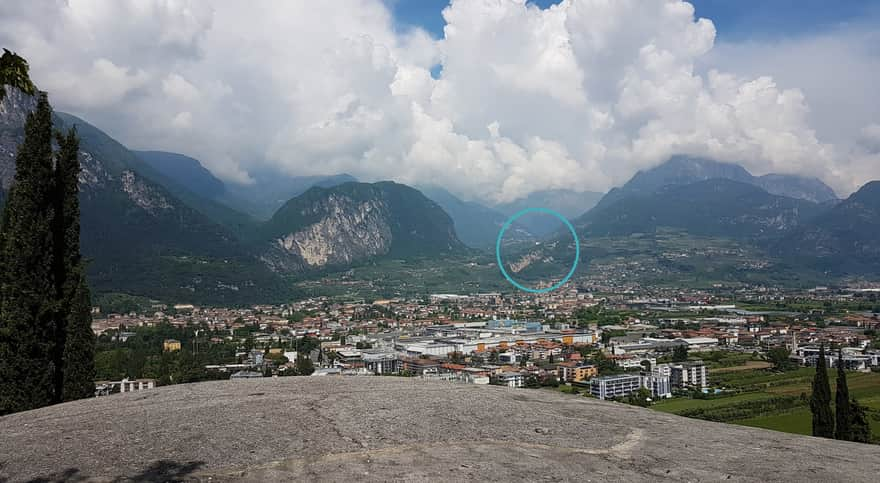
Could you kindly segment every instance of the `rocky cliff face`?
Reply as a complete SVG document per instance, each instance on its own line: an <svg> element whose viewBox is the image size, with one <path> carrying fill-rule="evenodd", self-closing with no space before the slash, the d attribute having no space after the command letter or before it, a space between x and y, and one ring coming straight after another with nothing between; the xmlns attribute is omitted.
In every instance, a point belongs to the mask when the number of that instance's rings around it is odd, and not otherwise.
<svg viewBox="0 0 880 483"><path fill-rule="evenodd" d="M389 208L385 201L376 199L360 202L344 195L333 194L304 210L302 216L318 216L319 220L312 224L277 238L263 257L264 262L275 271L284 272L318 268L330 265L344 265L375 256L385 255L389 252L392 241L391 227L388 222Z"/></svg>
<svg viewBox="0 0 880 483"><path fill-rule="evenodd" d="M11 185L15 172L15 158L18 146L23 141L23 128L27 115L36 107L36 98L26 95L19 90L10 86L5 86L7 94L0 103L0 189L7 191Z"/></svg>
<svg viewBox="0 0 880 483"><path fill-rule="evenodd" d="M458 250L464 247L456 237L450 217L435 203L429 200L416 190L407 186L386 182L373 184L349 183L329 188L314 188L287 203L266 224L261 242L263 246L261 258L267 266L275 272L290 273L336 266L344 266L371 258L388 255L427 255Z"/></svg>

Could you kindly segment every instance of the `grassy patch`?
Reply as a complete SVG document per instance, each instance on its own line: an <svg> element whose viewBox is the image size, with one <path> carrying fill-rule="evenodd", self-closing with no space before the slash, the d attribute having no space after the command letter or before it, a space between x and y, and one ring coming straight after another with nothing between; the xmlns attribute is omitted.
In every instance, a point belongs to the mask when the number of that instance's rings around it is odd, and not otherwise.
<svg viewBox="0 0 880 483"><path fill-rule="evenodd" d="M799 434L811 434L812 419L807 400L811 392L811 385L815 370L811 368L803 368L782 373L752 368L735 368L736 370L722 370L709 371L713 386L739 392L735 395L697 399L679 398L661 401L652 406L656 410L695 418L727 422ZM876 439L880 434L880 373L847 373L847 380L850 394L868 408L868 418ZM832 393L836 390L836 370L829 370Z"/></svg>
<svg viewBox="0 0 880 483"><path fill-rule="evenodd" d="M716 397L709 399L699 399L677 398L662 400L651 407L655 409L664 412L678 414L696 409L715 408L734 405L745 402L768 399L772 396L764 393L753 392L755 393L745 393L728 396Z"/></svg>

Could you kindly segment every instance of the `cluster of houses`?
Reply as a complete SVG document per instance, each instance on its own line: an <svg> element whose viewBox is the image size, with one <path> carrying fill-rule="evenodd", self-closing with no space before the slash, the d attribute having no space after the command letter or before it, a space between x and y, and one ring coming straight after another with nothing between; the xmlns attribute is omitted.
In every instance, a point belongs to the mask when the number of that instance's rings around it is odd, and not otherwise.
<svg viewBox="0 0 880 483"><path fill-rule="evenodd" d="M865 329L880 328L875 314L854 314L819 325L808 314L745 311L731 304L717 304L708 293L676 294L674 298L633 298L632 294L606 295L601 301L574 289L539 295L490 293L466 295L436 294L417 299L395 299L340 303L322 296L285 305L238 308L202 308L183 304L171 307L156 305L152 314L113 315L95 318L95 331L169 322L182 327L197 325L214 329L209 343L236 341L236 329L246 327L254 350L240 353L238 363L212 364L205 369L227 372L234 378L261 377L271 370L286 369L270 365L281 358L263 359L265 349L287 358L291 366L296 357L295 344L303 337L313 337L320 342L319 348L306 355L314 361L315 375L377 375L400 374L478 384L497 384L519 388L550 379L582 387L598 398L620 398L644 387L656 398L667 397L678 389L707 389L707 366L701 363L657 364L657 358L683 347L691 354L706 351L764 352L775 347L790 347L792 360L801 365L815 365L819 344L843 348L841 360L849 370L869 370L880 366L880 351L869 349L872 341ZM578 312L601 303L604 311L626 313L615 326L578 323ZM582 360L581 347L599 350L624 374L607 374ZM184 350L179 341L167 340L162 348L168 352ZM149 384L124 385L116 380L110 388L150 388ZM121 343L134 333L121 329L113 332ZM779 295L751 294L769 300ZM828 363L834 367L839 359L829 356ZM650 314L647 321L639 320L639 314ZM668 312L668 318L655 317Z"/></svg>

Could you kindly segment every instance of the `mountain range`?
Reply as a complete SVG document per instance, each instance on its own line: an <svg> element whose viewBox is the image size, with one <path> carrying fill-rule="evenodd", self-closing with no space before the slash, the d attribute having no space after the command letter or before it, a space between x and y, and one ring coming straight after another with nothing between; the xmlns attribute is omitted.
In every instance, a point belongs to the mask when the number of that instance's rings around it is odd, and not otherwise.
<svg viewBox="0 0 880 483"><path fill-rule="evenodd" d="M121 292L171 300L188 300L201 303L250 303L285 299L292 294L284 277L306 270L358 262L373 256L403 256L434 255L443 250L451 252L464 248L455 235L451 220L437 205L412 188L392 183L367 184L347 183L339 185L323 176L303 181L290 189L299 190L309 182L332 186L328 188L313 188L290 200L265 223L218 200L225 200L225 186L193 159L171 153L141 152L136 154L89 123L69 114L56 112L54 122L57 129L76 127L80 140L80 193L83 255L88 259L89 283L96 292ZM0 194L3 198L15 175L15 152L23 138L25 121L36 100L12 88L0 104ZM316 257L315 250L324 252L325 258ZM328 177L342 182L348 177Z"/></svg>
<svg viewBox="0 0 880 483"><path fill-rule="evenodd" d="M628 183L605 194L560 190L539 191L514 202L493 206L462 200L439 186L416 188L391 182L360 183L346 174L302 177L258 175L250 186L222 182L193 157L158 151L131 151L84 120L59 111L54 118L58 128L76 127L81 138L81 188L83 252L89 261L89 282L97 292L124 292L166 299L229 303L277 300L290 296L289 282L317 272L347 268L378 258L430 258L441 264L447 257L469 253L468 246L492 252L499 229L510 215L526 207L550 207L572 220L582 241L596 238L624 240L672 229L694 236L724 238L755 248L780 263L817 270L832 276L880 276L880 182L869 183L845 200L838 200L833 190L817 179L781 174L754 176L739 165L679 155L654 168L638 172ZM15 155L33 99L13 89L0 104L0 204L13 179ZM565 248L554 231L560 226L552 220L521 220L510 229L504 241L529 247L546 235L545 247Z"/></svg>
<svg viewBox="0 0 880 483"><path fill-rule="evenodd" d="M171 183L183 187L192 194L197 195L200 199L213 201L255 220L267 220L288 200L303 193L313 186L329 187L358 180L348 174L320 176L288 176L278 173L258 173L252 184L225 183L216 177L197 160L182 154L159 151L132 151L142 160L164 178L156 180L164 185ZM226 223L226 214L215 221Z"/></svg>
<svg viewBox="0 0 880 483"><path fill-rule="evenodd" d="M629 181L619 188L615 188L602 198L598 205L607 205L622 198L641 195L650 195L667 186L679 186L712 179L726 179L756 186L771 194L821 203L837 201L837 197L833 190L818 179L786 174L769 174L762 176L754 176L739 164L719 162L709 159L685 156L673 156L666 162L653 168L637 172Z"/></svg>
<svg viewBox="0 0 880 483"><path fill-rule="evenodd" d="M582 243L601 238L607 246L620 245L640 248L624 250L628 257L643 254L663 258L664 249L656 244L641 244L628 241L660 236L670 231L689 237L723 240L760 254L774 266L796 273L823 273L828 277L877 276L880 270L880 182L871 182L845 200L838 200L832 189L817 179L790 175L772 174L756 177L739 165L692 157L677 156L654 168L640 172L620 188L613 189L592 209L573 221ZM564 230L550 238L555 242L540 247L524 246L506 258L519 267L524 261L545 260L555 263L571 258L564 253L571 236ZM593 246L590 253L583 251L584 261L606 250ZM708 269L717 271L710 256ZM529 267L538 273L548 272L539 268ZM692 238L690 244L704 243Z"/></svg>
<svg viewBox="0 0 880 483"><path fill-rule="evenodd" d="M677 228L697 236L719 236L747 239L755 241L778 238L823 211L822 206L810 201L774 195L754 185L725 178L712 178L683 185L665 185L653 193L634 196L624 196L613 202L603 203L575 221L575 226L586 236L626 236L636 233L653 233L660 227Z"/></svg>

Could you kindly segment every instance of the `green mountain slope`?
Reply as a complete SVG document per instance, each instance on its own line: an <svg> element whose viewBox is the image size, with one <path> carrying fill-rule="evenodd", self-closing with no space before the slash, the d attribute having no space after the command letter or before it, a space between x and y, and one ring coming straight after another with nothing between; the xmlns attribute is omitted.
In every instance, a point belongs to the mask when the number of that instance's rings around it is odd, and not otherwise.
<svg viewBox="0 0 880 483"><path fill-rule="evenodd" d="M205 215L214 222L226 227L232 233L240 238L256 229L258 221L251 216L235 209L220 201L227 195L225 185L201 165L197 160L179 154L156 151L132 151L138 159L130 161L137 165L138 172L160 185L186 204Z"/></svg>
<svg viewBox="0 0 880 483"><path fill-rule="evenodd" d="M158 176L122 145L86 122L66 114L58 113L60 124L65 127L75 125L81 138L84 183L81 191L83 252L92 261L89 266L90 283L99 291L128 292L165 298L223 302L277 299L281 294L280 280L263 267L236 238L232 232L154 181Z"/></svg>
<svg viewBox="0 0 880 483"><path fill-rule="evenodd" d="M152 181L150 169L125 147L85 121L64 113L56 113L55 128L66 129L75 125L81 140L81 161L80 186L83 255L87 258L89 283L95 292L124 292L149 296L167 300L184 300L200 303L250 303L261 300L284 300L280 278L270 272L238 242L231 232L184 202L167 189ZM14 174L14 154L23 136L23 124L27 114L34 104L32 98L14 90L0 105L0 168L0 172L10 175ZM3 176L0 185L7 186L12 177Z"/></svg>
<svg viewBox="0 0 880 483"><path fill-rule="evenodd" d="M872 181L823 214L811 220L788 235L775 248L775 253L787 259L794 264L811 267L839 275L880 274L880 181Z"/></svg>
<svg viewBox="0 0 880 483"><path fill-rule="evenodd" d="M730 180L716 178L681 186L669 186L649 195L625 197L615 202L597 207L576 221L575 226L587 236L626 236L635 233L651 233L662 227L681 229L694 235L707 236L718 236L756 240L774 239L782 236L806 220L820 213L823 207L812 202L773 195L753 185Z"/></svg>
<svg viewBox="0 0 880 483"><path fill-rule="evenodd" d="M190 191L205 198L214 199L222 196L226 191L225 184L208 170L202 166L198 160L181 154L161 151L133 151L132 152L159 173L185 187Z"/></svg>

